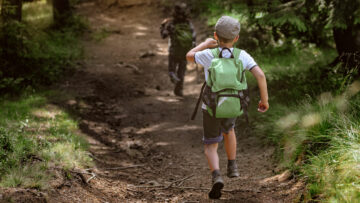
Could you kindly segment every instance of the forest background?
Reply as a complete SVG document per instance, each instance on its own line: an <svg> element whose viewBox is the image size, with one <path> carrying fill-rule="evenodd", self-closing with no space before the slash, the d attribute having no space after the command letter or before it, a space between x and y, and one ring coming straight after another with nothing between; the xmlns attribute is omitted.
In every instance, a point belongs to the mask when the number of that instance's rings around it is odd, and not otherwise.
<svg viewBox="0 0 360 203"><path fill-rule="evenodd" d="M205 1L187 0L191 16L206 22L208 28L203 31L203 35L211 36L211 29L222 14L230 15L241 21L241 34L237 47L246 49L256 58L267 77L270 95L270 110L265 116L250 111L251 125L246 131L238 129L238 133L250 133L263 137L264 142L277 146L276 160L281 168L290 170L294 178L303 179L308 184L301 200L307 202L314 200L334 202L356 202L360 200L360 171L360 81L360 2L356 0L274 0L211 0ZM60 162L63 168L83 167L91 165L91 160L86 152L88 143L76 135L77 123L64 112L47 105L48 99L59 97L58 93L46 90L48 86L76 70L78 65L76 61L83 55L78 39L88 29L86 20L74 15L72 11L77 2L66 0L41 1L2 0L1 7L0 54L0 92L1 96L0 113L0 186L5 187L20 187L43 188L48 178L45 171ZM42 132L52 135L41 138L35 138L31 130L43 125L53 126ZM100 40L108 34L105 30L92 35L94 40ZM161 5L166 9L171 9L174 3L170 1L161 1ZM34 109L40 114L47 115L41 118L28 116ZM35 159L47 160L34 167L28 167ZM255 81L250 80L253 95L257 95ZM56 113L55 119L46 119Z"/></svg>

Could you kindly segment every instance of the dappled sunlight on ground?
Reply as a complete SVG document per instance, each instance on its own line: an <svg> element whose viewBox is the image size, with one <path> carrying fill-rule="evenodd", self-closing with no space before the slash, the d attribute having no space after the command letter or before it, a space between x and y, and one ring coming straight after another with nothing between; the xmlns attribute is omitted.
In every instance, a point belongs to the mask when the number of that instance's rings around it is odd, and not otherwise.
<svg viewBox="0 0 360 203"><path fill-rule="evenodd" d="M49 104L50 105L47 105L43 108L39 109L35 109L30 113L34 116L38 118L43 118L54 119L56 116L61 114L61 111L57 106Z"/></svg>
<svg viewBox="0 0 360 203"><path fill-rule="evenodd" d="M167 97L163 96L159 96L155 98L157 99L157 100L162 102L171 103L177 103L181 101L181 99L177 98L173 98L166 96Z"/></svg>
<svg viewBox="0 0 360 203"><path fill-rule="evenodd" d="M155 145L158 146L167 146L171 144L168 142L156 142Z"/></svg>
<svg viewBox="0 0 360 203"><path fill-rule="evenodd" d="M180 132L180 135L182 131L198 130L202 130L202 127L197 125L180 125L182 126L174 127L170 128L165 130L165 132Z"/></svg>
<svg viewBox="0 0 360 203"><path fill-rule="evenodd" d="M144 128L142 128L136 131L136 134L143 134L151 132L157 131L168 128L172 125L171 124L170 122L163 122L165 123L157 124Z"/></svg>

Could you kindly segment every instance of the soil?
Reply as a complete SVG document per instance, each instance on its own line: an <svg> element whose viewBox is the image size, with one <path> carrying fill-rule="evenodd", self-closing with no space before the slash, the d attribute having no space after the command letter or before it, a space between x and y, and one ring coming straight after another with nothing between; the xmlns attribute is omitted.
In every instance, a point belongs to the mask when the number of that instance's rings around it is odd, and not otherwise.
<svg viewBox="0 0 360 203"><path fill-rule="evenodd" d="M274 147L263 144L264 142L250 134L238 136L237 161L241 177L230 179L226 177L226 156L222 143L219 148L221 167L225 182L223 194L220 200L210 200L207 195L211 186L210 172L203 152L202 135L202 122L200 110L194 122L189 120L200 90L202 76L197 74L195 65L189 65L185 80L184 97L178 97L173 95L173 85L167 76L167 40L160 39L159 28L160 23L165 16L161 4L147 0L132 4L125 0L126 5L122 5L120 0L115 6L105 7L95 2L82 2L77 9L78 13L88 19L91 31L84 38L82 42L85 48L85 59L79 64L81 68L59 85L59 89L75 97L59 104L78 116L81 130L90 143L90 152L95 163L93 167L81 173L73 172L73 179L66 179L62 171L56 171L59 177L46 192L33 189L15 189L3 191L4 196L16 202L191 202L262 202L266 203L298 201L305 183L294 179L289 171L278 174L274 173L276 166L274 159ZM104 39L97 41L93 37L104 35Z"/></svg>

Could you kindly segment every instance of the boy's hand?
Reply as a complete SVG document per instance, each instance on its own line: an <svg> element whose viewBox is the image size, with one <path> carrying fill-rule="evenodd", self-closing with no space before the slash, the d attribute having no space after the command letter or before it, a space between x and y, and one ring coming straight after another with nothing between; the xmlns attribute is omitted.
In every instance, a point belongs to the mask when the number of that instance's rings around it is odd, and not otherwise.
<svg viewBox="0 0 360 203"><path fill-rule="evenodd" d="M258 111L263 113L266 112L269 108L269 103L268 102L264 102L260 101L258 105Z"/></svg>
<svg viewBox="0 0 360 203"><path fill-rule="evenodd" d="M218 47L218 44L216 40L212 38L207 38L204 43L207 48L213 48Z"/></svg>
<svg viewBox="0 0 360 203"><path fill-rule="evenodd" d="M192 49L186 54L186 58L188 62L194 62L195 60L195 56L196 52L204 50L208 48L213 48L218 47L218 44L216 40L211 38L208 38L203 42L199 44L199 45Z"/></svg>

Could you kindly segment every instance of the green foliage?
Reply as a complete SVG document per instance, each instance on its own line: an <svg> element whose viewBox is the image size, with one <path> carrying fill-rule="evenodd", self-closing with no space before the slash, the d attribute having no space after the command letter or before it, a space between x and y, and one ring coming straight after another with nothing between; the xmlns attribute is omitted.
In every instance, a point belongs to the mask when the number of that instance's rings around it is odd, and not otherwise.
<svg viewBox="0 0 360 203"><path fill-rule="evenodd" d="M327 147L315 155L317 156L309 156L308 163L304 165L302 172L309 182L309 192L306 196L306 200L309 201L314 198L316 198L321 194L323 200L331 202L358 202L360 198L358 191L360 184L358 165L360 164L360 159L359 155L360 149L360 133L359 123L360 117L352 112L353 108L359 108L360 104L360 100L359 94L351 99L350 102L349 110L344 112L333 112L330 119L328 118L322 122L327 123L326 133L316 129L311 132L311 137L326 136L327 140Z"/></svg>
<svg viewBox="0 0 360 203"><path fill-rule="evenodd" d="M281 39L282 41L296 39L300 40L307 43L314 43L321 46L328 46L333 43L332 28L338 28L345 29L359 24L360 6L359 1L355 0L338 1L332 0L290 0L292 1L278 0L271 1L265 0L252 0L248 1L238 0L227 0L223 1L215 0L206 1L206 5L203 1L190 1L196 14L201 14L207 18L211 27L221 15L229 15L239 19L241 22L243 30L257 32L268 35L267 40L269 43L273 40L276 42Z"/></svg>
<svg viewBox="0 0 360 203"><path fill-rule="evenodd" d="M329 13L329 16L327 20L327 26L333 28L340 28L345 29L349 26L352 26L358 23L360 15L360 2L356 0L345 0L341 1L331 0L322 0L320 5L321 5L321 9L327 9Z"/></svg>
<svg viewBox="0 0 360 203"><path fill-rule="evenodd" d="M291 46L287 45L275 48L270 47L254 54L255 58L266 74L268 80L270 109L264 114L257 113L255 105L250 107L250 121L256 123L252 127L252 133L265 138L272 143L277 145L277 156L281 166L289 168L308 182L305 197L305 202L317 201L332 202L358 202L360 198L358 194L359 176L357 167L360 163L358 156L360 145L359 135L360 129L360 82L349 76L344 78L343 73L339 74L335 71L325 75L322 70L336 54L334 51L322 50L312 46L306 47L295 42ZM249 76L250 87L256 87L256 81ZM256 105L258 93L252 93L257 97L252 99Z"/></svg>
<svg viewBox="0 0 360 203"><path fill-rule="evenodd" d="M6 187L47 188L47 182L52 178L48 168L56 166L69 169L78 168L82 168L91 165L91 159L86 151L88 147L87 141L79 135L77 122L61 109L56 106L49 104L47 97L58 97L58 93L42 93L29 96L25 95L13 101L0 101L0 185Z"/></svg>
<svg viewBox="0 0 360 203"><path fill-rule="evenodd" d="M86 27L84 23L77 18L73 17L69 27L65 27L64 29L59 31L51 30L42 31L22 23L15 21L9 22L2 25L0 35L0 41L1 45L0 52L0 75L2 76L0 80L0 93L9 92L18 92L28 86L47 85L59 79L66 71L70 71L73 67L73 61L82 56L82 51L77 39L79 35Z"/></svg>
<svg viewBox="0 0 360 203"><path fill-rule="evenodd" d="M1 164L2 166L4 162L7 162L8 158L8 155L13 152L13 145L10 138L12 138L11 137L7 131L5 130L7 129L0 128L0 147L2 150L0 152L0 156ZM4 167L0 167L2 168Z"/></svg>
<svg viewBox="0 0 360 203"><path fill-rule="evenodd" d="M266 7L256 12L258 13L262 13L265 15L259 16L260 15L255 16L255 19L258 19L259 23L263 24L265 26L270 25L275 27L279 27L290 26L295 30L299 32L303 32L307 31L307 26L306 28L305 20L303 16L299 15L299 10L305 5L305 1L301 0L299 1L291 1L286 3L282 3L279 1L275 1L271 3L268 7ZM266 10L270 10L270 12L266 12Z"/></svg>

